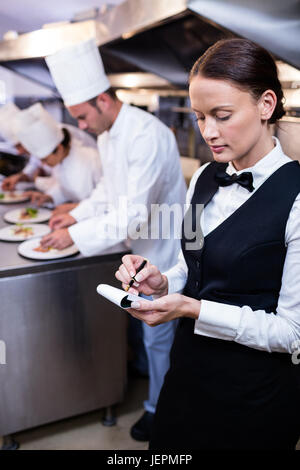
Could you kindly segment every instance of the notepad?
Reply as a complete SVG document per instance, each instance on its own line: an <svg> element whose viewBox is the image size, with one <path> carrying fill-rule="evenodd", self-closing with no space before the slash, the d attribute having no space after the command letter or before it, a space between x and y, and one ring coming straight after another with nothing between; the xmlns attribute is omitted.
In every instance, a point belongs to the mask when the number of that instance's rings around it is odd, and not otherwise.
<svg viewBox="0 0 300 470"><path fill-rule="evenodd" d="M139 296L129 293L128 293L121 289L116 288L106 284L99 284L97 287L97 292L101 295L120 307L124 309L127 309L131 307L132 302L142 300Z"/></svg>

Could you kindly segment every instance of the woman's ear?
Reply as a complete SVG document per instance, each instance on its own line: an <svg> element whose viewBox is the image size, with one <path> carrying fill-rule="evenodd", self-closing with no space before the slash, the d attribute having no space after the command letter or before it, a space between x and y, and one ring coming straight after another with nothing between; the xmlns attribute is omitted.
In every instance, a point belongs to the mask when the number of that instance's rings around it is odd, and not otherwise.
<svg viewBox="0 0 300 470"><path fill-rule="evenodd" d="M274 91L272 90L266 90L261 96L259 101L259 105L261 120L266 121L268 121L271 117L273 113L277 103L277 97Z"/></svg>

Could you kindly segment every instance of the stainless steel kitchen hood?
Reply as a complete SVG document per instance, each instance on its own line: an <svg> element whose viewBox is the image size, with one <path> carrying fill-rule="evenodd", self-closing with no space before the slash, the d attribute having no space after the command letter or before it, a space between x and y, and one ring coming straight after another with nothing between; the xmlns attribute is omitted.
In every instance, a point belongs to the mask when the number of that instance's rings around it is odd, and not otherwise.
<svg viewBox="0 0 300 470"><path fill-rule="evenodd" d="M36 78L38 69L42 69L42 77L38 77L38 81L53 87L42 58L65 46L94 36L103 56L106 73L118 73L149 72L157 75L176 85L185 86L189 70L196 58L218 39L237 35L251 39L265 47L283 61L300 68L300 2L296 0L196 0L128 0L122 4L110 10L104 15L94 20L57 25L22 35L15 39L0 42L0 64Z"/></svg>

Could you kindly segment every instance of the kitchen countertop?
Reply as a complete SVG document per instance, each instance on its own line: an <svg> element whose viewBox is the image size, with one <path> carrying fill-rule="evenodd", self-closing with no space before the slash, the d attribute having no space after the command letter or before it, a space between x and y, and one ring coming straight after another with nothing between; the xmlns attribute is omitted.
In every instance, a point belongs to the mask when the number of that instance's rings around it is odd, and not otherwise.
<svg viewBox="0 0 300 470"><path fill-rule="evenodd" d="M0 323L1 343L5 345L3 363L3 349L2 354L0 389L0 435L6 435L115 405L123 401L126 388L127 354L127 313L98 294L96 290L97 284L102 283L113 285L119 284L114 275L125 251L116 253L88 257L78 254L71 257L48 261L32 260L21 257L17 252L18 243L10 242L0 242L0 290L1 306ZM0 204L0 227L9 225L3 219L3 214L9 210L30 206L30 203L22 204Z"/></svg>
<svg viewBox="0 0 300 470"><path fill-rule="evenodd" d="M10 242L0 241L0 278L39 272L49 271L69 267L74 267L84 265L93 264L97 261L108 261L117 259L121 259L125 252L119 253L121 252L102 255L98 255L90 257L84 257L82 254L78 253L70 257L44 261L38 260L32 260L25 258L18 254L17 249L19 242ZM8 211L29 206L31 203L20 203L16 204L0 204L0 228L11 225L11 224L4 222L3 215Z"/></svg>

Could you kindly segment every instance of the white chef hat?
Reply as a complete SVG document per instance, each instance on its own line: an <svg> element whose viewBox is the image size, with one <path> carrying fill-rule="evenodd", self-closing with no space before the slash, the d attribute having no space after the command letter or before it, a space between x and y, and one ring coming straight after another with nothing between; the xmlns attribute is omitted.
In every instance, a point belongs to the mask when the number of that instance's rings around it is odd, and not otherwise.
<svg viewBox="0 0 300 470"><path fill-rule="evenodd" d="M15 146L19 141L14 131L14 121L16 117L21 111L14 103L10 102L5 105L1 106L0 111L0 132L4 139L10 142Z"/></svg>
<svg viewBox="0 0 300 470"><path fill-rule="evenodd" d="M39 102L20 112L15 119L15 132L19 141L26 149L30 153L42 159L52 153L58 145L58 144L62 142L64 135L61 129L54 119L43 107Z"/></svg>
<svg viewBox="0 0 300 470"><path fill-rule="evenodd" d="M50 56L45 59L50 71L55 84L63 99L66 106L73 106L87 101L95 97L109 89L111 85L105 72L101 56L99 52L98 48L94 39L86 41L67 47Z"/></svg>

